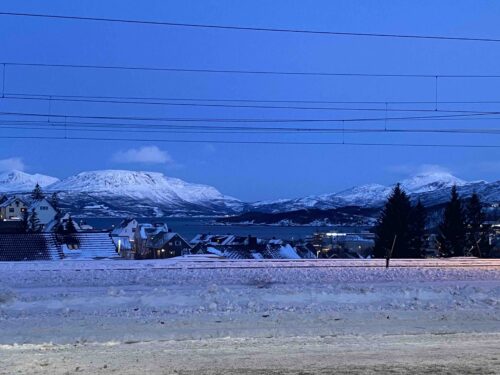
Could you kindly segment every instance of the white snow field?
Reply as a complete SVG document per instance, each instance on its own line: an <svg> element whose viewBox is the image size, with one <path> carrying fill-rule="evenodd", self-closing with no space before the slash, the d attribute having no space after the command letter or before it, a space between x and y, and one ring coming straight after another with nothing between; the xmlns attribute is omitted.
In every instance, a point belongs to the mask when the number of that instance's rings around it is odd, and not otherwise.
<svg viewBox="0 0 500 375"><path fill-rule="evenodd" d="M210 257L188 258L148 261L80 261L0 263L0 374L291 374L398 373L457 374L463 373L500 374L500 260L451 259L447 260L393 260L388 270L382 260L259 260L229 261Z"/></svg>

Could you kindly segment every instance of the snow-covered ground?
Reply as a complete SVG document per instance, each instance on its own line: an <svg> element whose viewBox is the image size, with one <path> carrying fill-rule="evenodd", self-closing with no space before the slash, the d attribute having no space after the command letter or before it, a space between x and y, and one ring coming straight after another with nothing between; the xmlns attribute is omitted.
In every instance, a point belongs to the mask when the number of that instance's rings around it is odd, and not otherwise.
<svg viewBox="0 0 500 375"><path fill-rule="evenodd" d="M139 372L160 373L245 373L260 374L356 372L397 373L408 371L420 373L500 373L500 261L460 260L393 261L390 269L384 269L382 261L238 261L174 259L151 261L77 261L22 263L0 263L0 374L24 373L59 374L78 372L135 374Z"/></svg>

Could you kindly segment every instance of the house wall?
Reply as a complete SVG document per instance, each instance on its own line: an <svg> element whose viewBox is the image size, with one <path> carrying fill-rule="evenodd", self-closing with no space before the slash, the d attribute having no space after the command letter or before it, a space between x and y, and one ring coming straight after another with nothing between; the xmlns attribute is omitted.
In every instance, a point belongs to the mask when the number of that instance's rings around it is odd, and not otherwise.
<svg viewBox="0 0 500 375"><path fill-rule="evenodd" d="M156 257L161 258L165 258L185 255L187 253L189 254L191 249L190 245L183 239L179 235L175 235L175 236L168 240L164 242L162 247L157 249L151 249L156 252ZM167 232L166 236L169 234Z"/></svg>
<svg viewBox="0 0 500 375"><path fill-rule="evenodd" d="M34 208L40 222L40 224L45 225L54 220L57 213L56 211L49 202L45 199L43 199L32 204L29 210L31 211Z"/></svg>
<svg viewBox="0 0 500 375"><path fill-rule="evenodd" d="M27 209L27 207L21 200L17 199L8 205L0 208L0 219L5 220L21 220L23 216L23 212Z"/></svg>
<svg viewBox="0 0 500 375"><path fill-rule="evenodd" d="M134 219L129 222L125 227L115 229L112 233L117 236L122 237L128 237L129 239L133 239L138 226L138 222Z"/></svg>

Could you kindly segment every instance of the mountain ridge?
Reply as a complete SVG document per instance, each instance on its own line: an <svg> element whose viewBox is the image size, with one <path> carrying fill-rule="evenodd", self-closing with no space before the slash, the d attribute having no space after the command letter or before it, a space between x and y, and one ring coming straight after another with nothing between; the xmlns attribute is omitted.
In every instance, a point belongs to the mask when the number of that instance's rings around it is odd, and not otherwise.
<svg viewBox="0 0 500 375"><path fill-rule="evenodd" d="M371 209L380 207L395 185L368 184L356 186L334 193L315 195L291 199L281 199L269 201L245 202L223 194L213 186L191 183L156 172L120 170L107 170L85 171L61 180L54 177L37 174L31 175L24 172L14 171L0 174L0 192L9 193L30 192L38 181L47 193L58 192L62 208L72 211L76 215L91 217L114 216L156 216L173 215L184 216L196 215L211 216L233 215L253 211L267 213L274 213L313 209L318 210L328 210L355 206ZM401 181L401 185L408 193L412 200L421 199L424 205L431 206L442 204L448 199L451 186L456 185L461 195L470 196L475 190L484 201L490 203L500 201L500 181L493 182L479 181L467 182L443 171L416 175Z"/></svg>

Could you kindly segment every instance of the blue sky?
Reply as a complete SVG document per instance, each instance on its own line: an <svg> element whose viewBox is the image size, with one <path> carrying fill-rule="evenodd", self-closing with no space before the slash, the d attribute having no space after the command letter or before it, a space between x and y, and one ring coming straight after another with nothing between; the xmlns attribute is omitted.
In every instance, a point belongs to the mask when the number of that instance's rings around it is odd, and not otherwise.
<svg viewBox="0 0 500 375"><path fill-rule="evenodd" d="M30 173L36 172L63 177L85 170L102 169L126 169L159 171L189 181L213 185L223 192L247 200L269 199L332 192L367 182L390 183L425 169L445 169L464 179L497 180L500 170L500 149L431 148L427 147L368 147L344 145L268 145L163 143L158 141L137 141L133 139L254 140L409 143L498 144L499 135L414 133L327 134L315 135L293 134L204 134L96 133L69 130L65 132L4 127L1 131L4 136L28 135L32 136L65 135L70 139L0 139L0 169L21 168ZM499 74L500 43L489 43L348 37L198 29L23 18L0 16L0 62L112 65L222 69L423 74ZM0 11L49 13L53 14L157 20L161 21L362 32L451 35L500 38L498 26L499 2L483 1L236 1L56 1L11 1L0 4ZM434 79L270 76L128 71L104 71L26 67L8 67L4 90L9 93L62 95L232 99L358 101L433 101L435 93ZM381 117L383 112L240 108L216 108L56 102L20 100L0 99L0 111L17 112L115 116L226 118L316 118ZM499 79L440 79L439 101L500 100ZM440 127L445 128L495 128L496 121L406 121L389 121L388 128ZM480 107L463 104L440 104L440 109L478 109L498 110L499 104ZM78 136L115 137L131 138L130 142L75 140L69 138ZM349 127L381 127L381 123L345 125ZM408 106L391 104L394 109Z"/></svg>

